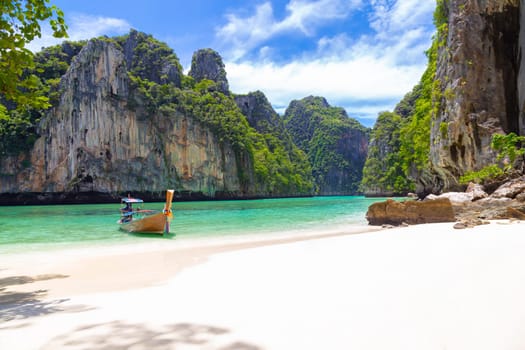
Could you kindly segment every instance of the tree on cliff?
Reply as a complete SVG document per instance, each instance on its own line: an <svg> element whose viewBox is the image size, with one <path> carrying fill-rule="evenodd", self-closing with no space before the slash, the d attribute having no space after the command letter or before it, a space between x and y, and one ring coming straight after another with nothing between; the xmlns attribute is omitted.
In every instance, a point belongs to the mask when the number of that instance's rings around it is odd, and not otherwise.
<svg viewBox="0 0 525 350"><path fill-rule="evenodd" d="M48 108L48 98L38 93L39 80L34 74L28 73L34 69L34 54L25 46L34 39L41 36L41 29L40 22L48 21L55 37L60 38L67 37L65 20L63 12L54 5L49 5L49 0L13 0L9 1L0 1L1 16L0 21L0 92L5 100L13 102L19 109L28 106L35 108ZM0 116L6 117L7 110L4 105L0 105Z"/></svg>

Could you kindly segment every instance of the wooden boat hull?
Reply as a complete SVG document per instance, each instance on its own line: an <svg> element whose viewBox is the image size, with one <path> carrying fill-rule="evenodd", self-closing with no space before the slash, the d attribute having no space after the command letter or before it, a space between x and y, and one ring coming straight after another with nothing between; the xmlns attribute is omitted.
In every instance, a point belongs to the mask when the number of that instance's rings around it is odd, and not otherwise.
<svg viewBox="0 0 525 350"><path fill-rule="evenodd" d="M120 229L127 232L134 233L145 233L160 234L164 234L165 227L168 217L162 213L158 213L151 215L147 216L140 219L136 219L129 222L124 223L120 223Z"/></svg>

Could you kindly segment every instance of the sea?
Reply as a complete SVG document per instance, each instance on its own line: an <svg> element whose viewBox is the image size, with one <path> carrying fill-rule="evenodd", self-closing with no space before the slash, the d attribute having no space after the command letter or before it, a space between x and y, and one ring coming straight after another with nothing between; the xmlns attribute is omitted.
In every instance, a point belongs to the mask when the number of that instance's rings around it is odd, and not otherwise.
<svg viewBox="0 0 525 350"><path fill-rule="evenodd" d="M120 203L96 204L21 206L0 206L0 254L36 252L93 246L106 246L139 243L149 240L186 242L209 238L220 239L226 237L258 237L278 234L282 236L292 237L296 235L344 232L368 225L365 216L368 206L385 198L367 198L359 196L318 197L250 200L174 202L173 207L174 218L171 223L171 235L143 235L129 234L119 230L118 224ZM163 209L163 203L145 203L140 209Z"/></svg>

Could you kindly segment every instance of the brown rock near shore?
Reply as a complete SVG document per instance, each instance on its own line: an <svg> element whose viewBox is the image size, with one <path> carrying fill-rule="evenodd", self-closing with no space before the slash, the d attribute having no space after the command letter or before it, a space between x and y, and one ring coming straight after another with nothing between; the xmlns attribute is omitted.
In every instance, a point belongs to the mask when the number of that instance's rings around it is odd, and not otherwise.
<svg viewBox="0 0 525 350"><path fill-rule="evenodd" d="M368 221L370 225L382 225L384 224L399 225L403 223L412 224L447 222L453 222L456 220L452 204L448 198L442 198L429 201L414 201L412 200L401 202L390 199L384 202L373 203L369 208L366 215Z"/></svg>
<svg viewBox="0 0 525 350"><path fill-rule="evenodd" d="M525 206L524 202L525 192L525 176L519 176L503 183L488 196L483 186L473 184L469 185L466 192L449 192L438 195L429 195L422 201L414 201L398 202L391 200L384 202L376 203L369 207L367 218L370 225L381 225L385 224L398 225L404 222L411 224L415 224L439 222L457 221L462 225L456 225L455 228L466 228L486 224L488 220L500 220L505 219L516 220L525 220Z"/></svg>

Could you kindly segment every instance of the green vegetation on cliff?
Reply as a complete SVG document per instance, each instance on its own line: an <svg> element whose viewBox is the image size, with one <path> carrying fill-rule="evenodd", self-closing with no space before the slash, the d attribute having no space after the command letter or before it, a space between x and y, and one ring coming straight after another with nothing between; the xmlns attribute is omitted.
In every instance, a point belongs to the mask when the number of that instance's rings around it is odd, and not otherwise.
<svg viewBox="0 0 525 350"><path fill-rule="evenodd" d="M313 193L313 182L311 166L305 153L295 145L291 136L285 126L282 118L277 114L264 94L257 90L246 95L237 95L234 97L237 104L243 114L247 118L249 125L255 129L259 134L263 135L267 148L259 147L256 156L266 160L255 164L259 164L259 169L255 169L262 183L267 184L275 184L282 183L286 184L288 181L280 175L283 173L294 179L292 183L296 183L297 188L309 193ZM272 167L261 167L261 165L267 163L271 163ZM272 171L272 169L279 169L279 172ZM261 139L256 144L261 144Z"/></svg>
<svg viewBox="0 0 525 350"><path fill-rule="evenodd" d="M299 153L297 149L287 149L273 130L258 131L251 127L246 118L241 112L233 97L224 93L224 83L219 81L220 86L214 81L203 79L196 83L192 77L182 77L181 87L177 85L179 81L162 78L157 82L147 79L151 67L147 64L148 69L136 66L128 73L131 82L129 106L133 108L145 108L148 115L162 114L168 117L176 113L194 118L209 128L216 135L221 143L228 143L234 149L239 166L239 179L245 187L254 187L255 192L264 195L306 195L312 193L313 184L307 159ZM175 67L179 72L181 69L171 50L166 51L163 45L149 36L132 33L135 49L131 54L134 62L138 61L135 56L143 56L144 47L148 47L156 53L161 52L170 58L164 61L156 54L152 56L164 66L175 61ZM247 168L242 167L246 155L252 162L256 183L250 184L252 177ZM128 35L116 39L122 47L130 46ZM161 49L156 49L157 45L161 45Z"/></svg>
<svg viewBox="0 0 525 350"><path fill-rule="evenodd" d="M363 171L363 178L361 184L362 191L370 195L401 195L414 190L414 184L409 180L403 167L403 160L399 152L401 145L401 131L402 127L406 122L400 115L390 112L383 112L378 117L371 133L371 140L369 146L367 159ZM404 104L408 110L414 108L409 104Z"/></svg>
<svg viewBox="0 0 525 350"><path fill-rule="evenodd" d="M129 76L135 77L158 84L173 84L179 88L182 74L182 67L177 56L167 44L159 41L152 36L132 29L129 34L111 39L107 39L118 44L125 55Z"/></svg>
<svg viewBox="0 0 525 350"><path fill-rule="evenodd" d="M436 67L437 63L437 40L434 39L432 46L427 52L428 59L429 59L427 68L422 77L420 83L420 96L415 101L414 108L412 113L401 128L401 136L400 155L402 166L407 176L414 178L429 165L430 139L430 131L432 116L438 109L438 100L439 82L435 80Z"/></svg>
<svg viewBox="0 0 525 350"><path fill-rule="evenodd" d="M178 113L194 118L209 128L218 138L220 142L230 144L234 150L239 163L245 152L252 161L255 173L255 189L257 193L275 195L310 194L313 186L310 177L310 171L307 160L295 153L290 154L279 140L278 136L271 133L261 134L251 127L246 118L240 111L233 98L218 91L215 83L209 80L203 80L195 85L193 89L179 89L170 84L162 85L134 78L136 83L135 87L141 96L141 100L147 100L146 104L150 113L161 113L167 116L174 113ZM247 186L250 178L245 169L240 167L239 179Z"/></svg>
<svg viewBox="0 0 525 350"><path fill-rule="evenodd" d="M525 136L519 136L513 132L505 135L497 134L493 134L491 142L491 148L498 153L496 159L500 164L492 164L484 167L478 171L468 172L459 178L460 183L465 184L472 182L483 184L494 180L509 174L513 172L518 164L523 170L524 162L525 148L520 147L525 141Z"/></svg>
<svg viewBox="0 0 525 350"><path fill-rule="evenodd" d="M307 155L311 163L317 194L333 194L337 193L354 194L359 191L359 186L362 176L362 170L365 160L368 141L368 130L356 120L348 117L344 109L330 106L324 98L311 96L301 100L292 102L285 113L284 119L286 127L292 136L295 142Z"/></svg>

